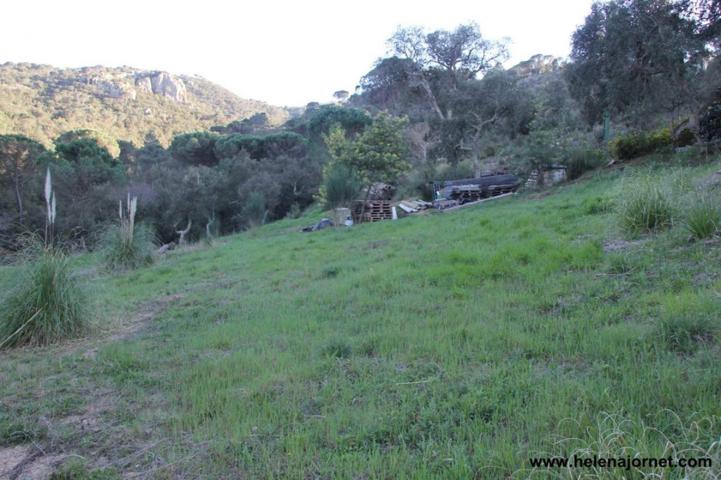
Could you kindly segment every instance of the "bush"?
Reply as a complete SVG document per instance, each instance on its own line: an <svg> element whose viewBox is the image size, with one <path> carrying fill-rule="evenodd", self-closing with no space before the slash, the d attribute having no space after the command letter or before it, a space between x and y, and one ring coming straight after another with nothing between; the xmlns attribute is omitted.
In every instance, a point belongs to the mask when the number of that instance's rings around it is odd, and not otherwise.
<svg viewBox="0 0 721 480"><path fill-rule="evenodd" d="M711 237L717 233L721 227L721 209L719 206L719 199L710 198L707 194L694 199L685 213L684 223L686 228L695 240L699 240Z"/></svg>
<svg viewBox="0 0 721 480"><path fill-rule="evenodd" d="M605 160L605 155L602 150L593 148L580 148L569 151L566 159L563 163L567 166L567 179L572 180L578 178L584 173L602 166Z"/></svg>
<svg viewBox="0 0 721 480"><path fill-rule="evenodd" d="M696 136L691 129L687 128L682 128L676 135L673 141L673 145L678 148L686 147L692 145L697 141Z"/></svg>
<svg viewBox="0 0 721 480"><path fill-rule="evenodd" d="M332 167L324 180L323 186L325 205L328 209L340 206L348 206L351 202L357 198L361 189L360 182L349 168L341 164L337 164Z"/></svg>
<svg viewBox="0 0 721 480"><path fill-rule="evenodd" d="M125 227L117 225L111 226L105 231L102 241L102 254L106 267L110 270L128 270L143 267L152 264L154 260L155 242L155 235L152 228L143 224L135 225L130 236Z"/></svg>
<svg viewBox="0 0 721 480"><path fill-rule="evenodd" d="M715 93L713 98L706 105L701 112L699 120L699 132L702 138L707 141L712 141L721 139L721 89L718 89Z"/></svg>
<svg viewBox="0 0 721 480"><path fill-rule="evenodd" d="M79 336L87 329L88 311L87 298L72 274L67 257L57 250L45 249L30 266L28 272L19 279L18 287L0 307L0 348L28 345L46 345L64 339Z"/></svg>
<svg viewBox="0 0 721 480"><path fill-rule="evenodd" d="M586 199L582 202L582 206L585 213L589 215L601 214L611 212L614 208L614 202L612 198L605 196L595 196Z"/></svg>
<svg viewBox="0 0 721 480"><path fill-rule="evenodd" d="M707 316L689 315L683 315L665 318L660 321L658 328L661 337L669 350L674 352L687 354L693 352L699 343L712 343L716 333L713 320Z"/></svg>
<svg viewBox="0 0 721 480"><path fill-rule="evenodd" d="M656 180L647 177L629 185L620 203L620 220L622 229L629 234L647 233L669 227L673 224L673 208L669 192Z"/></svg>
<svg viewBox="0 0 721 480"><path fill-rule="evenodd" d="M618 137L610 142L610 148L613 155L620 160L628 160L660 151L668 148L673 145L673 138L670 129L662 129L651 132L637 132Z"/></svg>

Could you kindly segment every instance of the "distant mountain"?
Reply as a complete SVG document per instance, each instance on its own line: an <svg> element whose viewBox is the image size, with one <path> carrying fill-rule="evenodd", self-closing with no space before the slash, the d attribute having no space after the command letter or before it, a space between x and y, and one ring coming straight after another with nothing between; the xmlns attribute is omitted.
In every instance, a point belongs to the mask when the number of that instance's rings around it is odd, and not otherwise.
<svg viewBox="0 0 721 480"><path fill-rule="evenodd" d="M563 59L559 57L555 57L550 55L535 54L527 60L520 62L508 70L513 71L521 77L526 78L539 75L558 72L561 68L563 64Z"/></svg>
<svg viewBox="0 0 721 480"><path fill-rule="evenodd" d="M101 66L65 69L26 63L5 63L0 66L0 134L21 133L48 144L63 132L78 129L91 129L116 140L126 140L141 145L149 132L153 134L166 146L176 133L205 129L249 117L257 113L265 113L271 125L279 125L288 118L288 110L255 100L243 99L216 84L197 76L175 75L160 71L149 71L126 67L110 68Z"/></svg>

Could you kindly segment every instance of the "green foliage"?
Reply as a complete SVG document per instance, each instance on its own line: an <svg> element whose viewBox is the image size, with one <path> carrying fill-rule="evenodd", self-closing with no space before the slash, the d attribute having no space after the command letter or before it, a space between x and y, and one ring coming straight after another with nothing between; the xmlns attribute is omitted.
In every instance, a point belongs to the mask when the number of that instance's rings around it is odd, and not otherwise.
<svg viewBox="0 0 721 480"><path fill-rule="evenodd" d="M62 69L44 65L8 62L0 65L0 134L19 133L33 138L50 147L53 139L64 132L80 129L92 129L108 139L108 146L121 138L140 146L149 132L153 132L163 146L167 146L176 132L188 132L202 130L236 120L250 117L257 113L265 113L271 126L281 125L288 117L288 110L259 101L243 99L216 84L197 76L171 76L174 82L183 81L187 97L185 103L169 98L161 92L154 93L136 85L135 78L147 78L154 73L128 67L93 67ZM111 147L110 151L115 157L118 152Z"/></svg>
<svg viewBox="0 0 721 480"><path fill-rule="evenodd" d="M392 118L384 113L375 118L372 124L351 144L348 156L345 161L363 183L367 185L378 182L393 183L411 167L407 159L408 154L406 144L402 134L402 130L407 120Z"/></svg>
<svg viewBox="0 0 721 480"><path fill-rule="evenodd" d="M147 266L152 264L154 260L155 242L155 235L151 226L142 223L135 225L131 232L121 225L114 225L106 229L100 242L102 255L107 268L112 271L130 270Z"/></svg>
<svg viewBox="0 0 721 480"><path fill-rule="evenodd" d="M581 104L589 125L602 122L604 114L626 115L639 127L648 122L650 114L672 112L691 100L694 95L688 84L700 71L698 59L706 55L706 45L693 32L693 20L680 14L675 2L652 2L645 0L614 0L594 3L583 25L573 34L571 60L565 72L573 94Z"/></svg>
<svg viewBox="0 0 721 480"><path fill-rule="evenodd" d="M718 327L712 316L704 315L682 315L667 316L661 319L657 328L659 334L668 349L674 352L689 354L695 351L699 346L699 344L713 342L718 332Z"/></svg>
<svg viewBox="0 0 721 480"><path fill-rule="evenodd" d="M694 196L684 213L684 217L683 221L684 225L694 239L699 240L709 238L717 234L721 228L721 205L718 196L714 196L707 194L702 194Z"/></svg>
<svg viewBox="0 0 721 480"><path fill-rule="evenodd" d="M572 180L578 178L585 173L596 169L604 165L606 161L606 155L601 149L586 146L586 147L573 148L564 155L563 163L567 168L567 179Z"/></svg>
<svg viewBox="0 0 721 480"><path fill-rule="evenodd" d="M338 125L351 136L355 136L361 132L373 122L369 114L361 109L330 105L323 105L318 110L312 111L307 121L307 129L310 139L319 138L323 135L329 133L334 126Z"/></svg>
<svg viewBox="0 0 721 480"><path fill-rule="evenodd" d="M613 211L615 204L614 200L611 197L603 195L605 196L598 196L585 198L583 202L583 206L585 213L590 215L601 214L607 213Z"/></svg>
<svg viewBox="0 0 721 480"><path fill-rule="evenodd" d="M261 191L252 191L249 195L243 207L242 213L251 227L261 225L266 221L268 211L265 194Z"/></svg>
<svg viewBox="0 0 721 480"><path fill-rule="evenodd" d="M280 155L286 155L295 157L299 157L303 156L308 142L303 136L293 132L278 132L262 135L250 135L236 134L219 137L215 143L214 152L215 156L220 159L225 158L231 158L239 154L243 151L247 152L251 159L258 160L277 157Z"/></svg>
<svg viewBox="0 0 721 480"><path fill-rule="evenodd" d="M188 165L199 166L199 165L210 166L217 165L218 159L215 155L214 149L219 137L217 134L210 132L194 132L175 136L172 141L169 150L173 157Z"/></svg>
<svg viewBox="0 0 721 480"><path fill-rule="evenodd" d="M83 461L77 459L73 459L65 463L55 472L49 478L49 480L121 480L121 476L114 468L100 469L89 469Z"/></svg>
<svg viewBox="0 0 721 480"><path fill-rule="evenodd" d="M179 252L144 270L95 279L108 319L133 317L152 308L154 329L114 341L89 339L80 352L58 349L58 356L26 349L4 356L0 397L24 400L2 404L0 433L24 429L44 411L48 418L66 418L47 405L92 392L123 392L121 401L101 403L111 428L98 431L68 421L59 440L64 449L83 455L103 447L109 463L123 467L121 474L144 472L188 478L376 478L572 478L593 472L603 479L678 476L718 477L719 381L718 279L721 272L721 245L717 242L686 242L680 231L622 244L620 251L604 252L601 245L619 235L607 215L583 215L597 197L614 197L635 165L590 177L539 196L517 196L439 215L419 215L393 222L378 222L352 231L329 229L312 235L295 232L318 219L318 209L300 219L288 219L225 239L213 248ZM531 470L529 457L576 454L604 457L711 457L713 468L674 472L651 468L637 471ZM679 171L693 181L709 176L711 165ZM14 268L0 268L0 285L14 281ZM127 432L143 432L142 453L126 463L128 453L138 452L138 437ZM76 408L78 415L97 404L92 397ZM97 347L94 361L80 354ZM14 426L3 427L3 418L12 417ZM92 254L77 261L93 262Z"/></svg>
<svg viewBox="0 0 721 480"><path fill-rule="evenodd" d="M634 235L648 233L670 227L673 223L674 211L671 195L666 187L661 183L659 179L648 176L633 180L624 185L624 191L619 204L620 225L627 234Z"/></svg>
<svg viewBox="0 0 721 480"><path fill-rule="evenodd" d="M721 137L721 88L719 88L708 103L703 107L699 120L699 129L701 137L707 141L718 141Z"/></svg>
<svg viewBox="0 0 721 480"><path fill-rule="evenodd" d="M354 173L349 167L342 163L336 164L335 163L328 166L325 170L323 183L321 187L322 197L326 208L333 208L343 206L348 206L353 200L357 199L361 189L361 185Z"/></svg>
<svg viewBox="0 0 721 480"><path fill-rule="evenodd" d="M622 160L628 160L665 150L673 145L673 139L669 129L663 129L651 132L636 132L618 137L610 142L610 149L615 158Z"/></svg>
<svg viewBox="0 0 721 480"><path fill-rule="evenodd" d="M80 336L88 327L88 300L73 274L67 256L56 250L45 249L28 265L28 271L18 279L16 286L0 308L0 348L28 345L47 345L64 339Z"/></svg>

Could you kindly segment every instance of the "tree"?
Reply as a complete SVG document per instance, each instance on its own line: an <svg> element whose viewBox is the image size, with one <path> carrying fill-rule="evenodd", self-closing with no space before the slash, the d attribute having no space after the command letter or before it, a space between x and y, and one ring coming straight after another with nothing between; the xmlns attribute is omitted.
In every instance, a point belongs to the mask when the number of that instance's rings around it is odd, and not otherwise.
<svg viewBox="0 0 721 480"><path fill-rule="evenodd" d="M17 210L18 222L22 225L25 221L25 210L23 200L24 195L23 192L25 183L32 174L37 164L39 157L45 152L45 148L38 142L22 135L0 135L0 179L5 178L9 178L13 191Z"/></svg>
<svg viewBox="0 0 721 480"><path fill-rule="evenodd" d="M402 133L407 120L394 118L386 114L380 114L374 121L351 145L346 160L347 164L366 188L366 201L369 195L372 185L379 182L388 183L394 183L400 175L410 168L410 164L407 159L408 151Z"/></svg>
<svg viewBox="0 0 721 480"><path fill-rule="evenodd" d="M173 139L169 149L173 157L188 165L198 165L213 166L217 164L218 159L214 154L214 150L215 144L218 139L218 135L210 132L194 132L175 136Z"/></svg>
<svg viewBox="0 0 721 480"><path fill-rule="evenodd" d="M399 27L387 42L393 54L401 58L406 58L423 68L440 68L451 73L460 73L470 79L499 65L509 57L505 43L484 39L477 24L473 23L461 24L453 30L437 30L426 34L420 27Z"/></svg>
<svg viewBox="0 0 721 480"><path fill-rule="evenodd" d="M626 114L638 125L651 113L673 113L688 102L692 93L692 78L702 70L699 63L704 46L694 35L692 22L682 17L669 0L613 0L607 3L595 2L583 25L573 34L571 60L566 73L572 93L582 105L587 121L591 124L600 122L605 114Z"/></svg>

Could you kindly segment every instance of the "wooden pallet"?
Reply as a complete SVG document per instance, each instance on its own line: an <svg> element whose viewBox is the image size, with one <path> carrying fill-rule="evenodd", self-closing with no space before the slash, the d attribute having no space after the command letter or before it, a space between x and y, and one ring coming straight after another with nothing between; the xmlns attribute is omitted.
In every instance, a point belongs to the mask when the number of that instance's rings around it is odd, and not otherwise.
<svg viewBox="0 0 721 480"><path fill-rule="evenodd" d="M361 213L363 210L363 202L361 201L356 202L353 206L353 213L354 221L359 223L366 222L373 222L392 219L392 206L390 201L380 200L367 201L365 211L361 218Z"/></svg>

